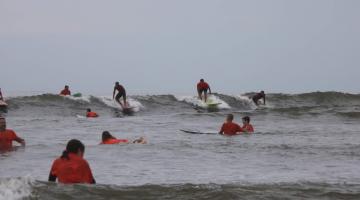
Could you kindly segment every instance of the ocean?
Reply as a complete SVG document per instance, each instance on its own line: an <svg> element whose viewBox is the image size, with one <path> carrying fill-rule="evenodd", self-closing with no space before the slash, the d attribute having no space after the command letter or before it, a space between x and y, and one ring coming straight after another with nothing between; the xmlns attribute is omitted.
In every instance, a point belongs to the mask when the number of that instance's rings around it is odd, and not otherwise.
<svg viewBox="0 0 360 200"><path fill-rule="evenodd" d="M4 114L7 120L7 126L26 140L26 148L16 147L13 151L0 153L0 199L176 199L324 199L360 199L360 94L352 94L337 92L314 92L299 94L267 94L266 106L256 107L248 97L251 93L238 95L214 94L210 99L219 106L215 109L209 109L194 96L160 95L146 95L130 96L130 104L136 108L132 115L124 115L110 97L86 95L78 98L47 94L28 96L16 96L6 99L9 105L8 112ZM89 163L97 183L96 185L67 185L48 183L47 180L52 162L60 155L69 140L75 138L80 140L86 145L85 158ZM242 116L250 116L256 133L228 137L217 134L228 113L233 113L235 117L234 121L240 124ZM100 145L102 132L106 130L118 138L133 140L143 135L149 144ZM88 119L83 117L88 107L99 114L100 118ZM208 134L191 134L180 131L180 129L210 133Z"/></svg>

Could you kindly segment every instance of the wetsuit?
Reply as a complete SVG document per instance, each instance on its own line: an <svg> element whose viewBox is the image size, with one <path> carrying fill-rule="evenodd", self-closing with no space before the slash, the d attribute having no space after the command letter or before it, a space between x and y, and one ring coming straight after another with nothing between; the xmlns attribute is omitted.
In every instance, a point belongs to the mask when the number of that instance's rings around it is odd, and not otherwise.
<svg viewBox="0 0 360 200"><path fill-rule="evenodd" d="M118 85L114 87L115 88L113 89L118 91L118 93L115 98L116 100L116 101L120 102L120 98L123 97L125 102L126 98L126 92L123 86L122 85Z"/></svg>
<svg viewBox="0 0 360 200"><path fill-rule="evenodd" d="M258 101L261 99L264 99L264 105L265 103L265 94L263 93L258 93L252 97L252 99L256 105L258 105Z"/></svg>

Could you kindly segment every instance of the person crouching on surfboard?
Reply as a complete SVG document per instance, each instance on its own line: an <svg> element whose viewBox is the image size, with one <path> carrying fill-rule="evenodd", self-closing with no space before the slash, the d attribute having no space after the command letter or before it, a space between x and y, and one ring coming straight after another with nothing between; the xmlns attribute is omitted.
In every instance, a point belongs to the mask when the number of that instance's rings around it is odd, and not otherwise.
<svg viewBox="0 0 360 200"><path fill-rule="evenodd" d="M219 134L231 136L232 135L236 135L241 133L239 132L243 132L242 128L236 123L233 122L234 117L233 114L228 114L226 120L226 121L222 126L220 132L219 130Z"/></svg>
<svg viewBox="0 0 360 200"><path fill-rule="evenodd" d="M199 95L200 100L202 100L202 93L204 93L204 99L206 103L207 100L207 90L209 90L209 94L211 94L211 90L209 84L204 81L204 79L200 79L200 81L197 85L198 97Z"/></svg>
<svg viewBox="0 0 360 200"><path fill-rule="evenodd" d="M126 92L125 88L121 85L120 86L119 82L116 82L114 87L113 94L113 100L114 98L115 97L115 99L121 106L123 108L127 106L126 101ZM124 106L120 101L120 98L123 97ZM116 96L116 98L115 95L116 91L118 92Z"/></svg>
<svg viewBox="0 0 360 200"><path fill-rule="evenodd" d="M263 99L263 103L265 106L265 95L264 91L260 91L262 92L258 93L252 97L252 99L256 105L259 105L259 100L262 99Z"/></svg>

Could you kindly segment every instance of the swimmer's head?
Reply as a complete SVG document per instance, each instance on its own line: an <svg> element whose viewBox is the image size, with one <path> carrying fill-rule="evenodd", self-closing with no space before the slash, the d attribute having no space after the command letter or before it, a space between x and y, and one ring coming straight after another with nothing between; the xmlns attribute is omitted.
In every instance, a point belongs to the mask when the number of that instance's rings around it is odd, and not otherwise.
<svg viewBox="0 0 360 200"><path fill-rule="evenodd" d="M114 137L109 133L111 132L105 131L102 133L102 141L104 142L109 139L113 139Z"/></svg>
<svg viewBox="0 0 360 200"><path fill-rule="evenodd" d="M226 119L228 122L232 122L234 118L233 114L228 114Z"/></svg>

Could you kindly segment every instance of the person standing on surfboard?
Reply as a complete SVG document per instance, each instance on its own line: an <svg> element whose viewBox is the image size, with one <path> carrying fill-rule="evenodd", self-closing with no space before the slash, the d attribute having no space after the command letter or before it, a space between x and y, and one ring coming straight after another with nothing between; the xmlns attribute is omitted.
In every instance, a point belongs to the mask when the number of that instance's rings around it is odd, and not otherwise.
<svg viewBox="0 0 360 200"><path fill-rule="evenodd" d="M3 97L1 90L1 87L0 90L0 100L3 101L4 100Z"/></svg>
<svg viewBox="0 0 360 200"><path fill-rule="evenodd" d="M197 85L198 97L199 95L200 100L202 100L202 93L204 93L204 99L206 103L207 100L207 92L209 89L209 94L211 94L211 90L209 84L204 81L204 79L200 79L200 81Z"/></svg>
<svg viewBox="0 0 360 200"><path fill-rule="evenodd" d="M258 93L252 97L252 99L257 106L259 105L259 100L262 99L263 99L263 103L265 106L265 95L264 91L260 91L262 92Z"/></svg>
<svg viewBox="0 0 360 200"><path fill-rule="evenodd" d="M113 94L113 99L115 98L115 100L120 104L122 108L125 108L127 106L126 101L126 92L125 88L121 85L120 86L119 82L116 82L114 87ZM124 106L120 101L120 98L123 97ZM116 98L115 95L116 91L118 92L116 96Z"/></svg>

